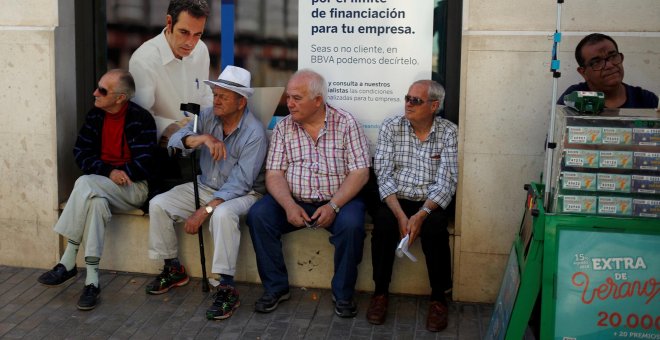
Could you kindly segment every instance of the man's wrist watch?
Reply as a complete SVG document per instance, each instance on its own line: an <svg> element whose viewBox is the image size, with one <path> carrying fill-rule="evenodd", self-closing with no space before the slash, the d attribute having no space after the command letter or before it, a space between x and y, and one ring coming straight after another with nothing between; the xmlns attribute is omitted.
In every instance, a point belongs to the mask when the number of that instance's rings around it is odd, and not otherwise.
<svg viewBox="0 0 660 340"><path fill-rule="evenodd" d="M205 207L205 211L209 214L211 214L213 211L214 209L215 208L209 205L208 205L206 206Z"/></svg>
<svg viewBox="0 0 660 340"><path fill-rule="evenodd" d="M428 214L426 215L431 215L432 211L431 209L425 206L423 206L419 209L424 212Z"/></svg>
<svg viewBox="0 0 660 340"><path fill-rule="evenodd" d="M337 215L339 213L340 209L341 208L334 203L335 202L329 201L328 204L334 211Z"/></svg>

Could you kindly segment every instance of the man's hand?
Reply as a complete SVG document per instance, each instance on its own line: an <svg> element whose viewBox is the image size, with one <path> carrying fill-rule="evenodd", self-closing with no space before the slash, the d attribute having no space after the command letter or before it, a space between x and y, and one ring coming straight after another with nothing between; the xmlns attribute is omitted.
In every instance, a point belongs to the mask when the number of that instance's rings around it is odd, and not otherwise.
<svg viewBox="0 0 660 340"><path fill-rule="evenodd" d="M316 227L322 228L326 228L332 225L336 217L336 213L335 212L330 205L326 204L319 207L314 213L311 217L312 220L316 220Z"/></svg>
<svg viewBox="0 0 660 340"><path fill-rule="evenodd" d="M401 214L397 219L400 233L400 237L403 238L408 234L410 230L408 228L408 222L409 220L405 214Z"/></svg>
<svg viewBox="0 0 660 340"><path fill-rule="evenodd" d="M423 211L420 211L413 215L409 218L407 227L409 231L410 238L409 239L409 246L411 246L419 235L423 223L427 216L427 213Z"/></svg>
<svg viewBox="0 0 660 340"><path fill-rule="evenodd" d="M129 185L133 183L129 177L123 170L113 169L110 173L108 177L116 184L122 186Z"/></svg>
<svg viewBox="0 0 660 340"><path fill-rule="evenodd" d="M203 223L210 214L206 213L205 207L201 207L201 208L196 210L186 221L184 226L186 233L191 234L196 234Z"/></svg>
<svg viewBox="0 0 660 340"><path fill-rule="evenodd" d="M208 148L211 155L214 160L217 161L226 159L226 148L224 143L213 136L209 134L205 134L201 135L191 135L184 137L182 141L185 147L193 149L203 144Z"/></svg>
<svg viewBox="0 0 660 340"><path fill-rule="evenodd" d="M226 148L225 143L221 141L210 135L204 135L208 137L204 143L209 150L212 157L215 161L224 160L226 159Z"/></svg>
<svg viewBox="0 0 660 340"><path fill-rule="evenodd" d="M306 226L305 222L311 223L312 220L301 206L297 204L289 207L285 209L287 216L287 221L295 227L300 228Z"/></svg>

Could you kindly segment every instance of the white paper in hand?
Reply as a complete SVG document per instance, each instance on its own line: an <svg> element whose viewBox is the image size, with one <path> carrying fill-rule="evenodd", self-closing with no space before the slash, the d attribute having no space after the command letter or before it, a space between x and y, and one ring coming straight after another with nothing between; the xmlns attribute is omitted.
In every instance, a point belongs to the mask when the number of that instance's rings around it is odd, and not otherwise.
<svg viewBox="0 0 660 340"><path fill-rule="evenodd" d="M410 253L408 249L409 235L406 235L400 242L396 250L396 253L398 257L403 257L403 255L406 255L411 261L416 262L417 262L417 258L412 254Z"/></svg>

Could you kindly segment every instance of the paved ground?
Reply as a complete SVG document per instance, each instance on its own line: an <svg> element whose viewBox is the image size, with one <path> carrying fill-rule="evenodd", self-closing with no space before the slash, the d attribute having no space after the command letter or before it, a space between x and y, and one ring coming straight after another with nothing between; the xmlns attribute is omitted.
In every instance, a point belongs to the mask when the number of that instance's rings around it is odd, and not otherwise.
<svg viewBox="0 0 660 340"><path fill-rule="evenodd" d="M368 293L358 293L359 315L353 319L344 319L334 316L330 290L292 288L292 298L270 314L253 313L253 303L262 293L261 286L253 284L238 284L242 305L232 317L224 321L206 321L205 311L211 303L210 294L202 293L200 280L192 280L190 284L159 296L149 296L144 293L144 287L154 277L142 274L101 271L102 300L95 310L86 312L78 311L75 305L84 284L84 274L79 274L76 281L54 288L44 287L35 281L44 270L0 266L0 338L53 339L71 338L90 339L171 339L368 339L482 339L490 319L492 304L452 303L450 307L449 327L441 333L430 333L424 329L428 305L426 297L397 295L391 297L388 317L385 325L373 326L366 321L365 314L370 297Z"/></svg>

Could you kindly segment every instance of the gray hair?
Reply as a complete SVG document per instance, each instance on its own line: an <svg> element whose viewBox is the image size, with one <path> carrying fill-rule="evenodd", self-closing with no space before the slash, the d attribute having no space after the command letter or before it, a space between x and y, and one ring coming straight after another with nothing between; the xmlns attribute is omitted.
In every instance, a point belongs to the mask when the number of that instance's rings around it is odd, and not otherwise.
<svg viewBox="0 0 660 340"><path fill-rule="evenodd" d="M324 103L326 102L327 92L327 83L322 75L310 69L300 69L292 75L291 79L301 77L307 79L307 84L308 92L311 98L315 98L317 96L321 96Z"/></svg>
<svg viewBox="0 0 660 340"><path fill-rule="evenodd" d="M445 97L445 90L443 86L437 82L432 80L419 80L414 82L411 86L419 84L420 85L428 85L428 100L432 101L437 100L440 102L438 108L434 114L436 114L440 111L443 106Z"/></svg>
<svg viewBox="0 0 660 340"><path fill-rule="evenodd" d="M134 79L131 74L131 73L123 69L111 69L105 74L116 74L118 77L118 81L115 88L115 92L122 93L126 94L127 98L129 99L133 97L135 93L135 84Z"/></svg>

